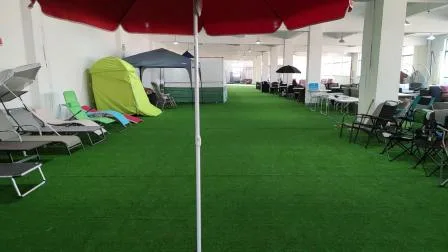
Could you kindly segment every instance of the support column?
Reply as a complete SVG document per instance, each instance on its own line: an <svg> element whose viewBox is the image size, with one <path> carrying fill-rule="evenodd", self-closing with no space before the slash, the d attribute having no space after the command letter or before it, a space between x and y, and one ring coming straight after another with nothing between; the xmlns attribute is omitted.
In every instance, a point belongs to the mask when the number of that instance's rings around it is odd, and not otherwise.
<svg viewBox="0 0 448 252"><path fill-rule="evenodd" d="M262 81L268 81L270 78L270 52L264 51L266 52L262 52L262 69L261 73Z"/></svg>
<svg viewBox="0 0 448 252"><path fill-rule="evenodd" d="M293 44L292 40L286 40L283 53L284 51L283 66L289 65L293 66L293 61L294 51ZM282 76L283 82L290 84L291 84L292 80L292 74L283 74L283 78Z"/></svg>
<svg viewBox="0 0 448 252"><path fill-rule="evenodd" d="M279 67L278 65L279 49L281 49L280 46L275 46L271 48L270 53L270 81L272 82L276 82L281 77L280 75L276 73L276 71Z"/></svg>
<svg viewBox="0 0 448 252"><path fill-rule="evenodd" d="M404 37L404 25L406 14L407 0L372 0L367 3L363 39L361 80L359 89L360 101L358 111L361 113L366 113L372 100L374 101L371 111L379 104L387 100L397 100L398 96L402 49Z"/></svg>
<svg viewBox="0 0 448 252"><path fill-rule="evenodd" d="M285 51L285 58L283 60L283 65L289 65L293 66L293 57L294 53L293 42L290 40L286 40L285 48L284 53Z"/></svg>
<svg viewBox="0 0 448 252"><path fill-rule="evenodd" d="M255 56L253 60L253 83L260 82L262 81L262 56L260 55L256 56Z"/></svg>
<svg viewBox="0 0 448 252"><path fill-rule="evenodd" d="M313 25L315 26L310 26L308 35L307 64L307 83L311 83L315 82L320 83L321 79L322 56L323 38L323 31L321 25ZM305 103L309 102L310 96L309 92L306 92Z"/></svg>
<svg viewBox="0 0 448 252"><path fill-rule="evenodd" d="M357 83L357 77L359 74L358 69L359 53L351 53L351 63L350 80L350 84Z"/></svg>

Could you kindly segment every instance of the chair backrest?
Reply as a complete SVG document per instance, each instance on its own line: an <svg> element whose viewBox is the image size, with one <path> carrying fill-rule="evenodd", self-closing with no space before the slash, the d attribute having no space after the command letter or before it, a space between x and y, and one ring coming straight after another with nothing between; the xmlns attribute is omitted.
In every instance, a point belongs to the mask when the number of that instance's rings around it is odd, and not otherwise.
<svg viewBox="0 0 448 252"><path fill-rule="evenodd" d="M417 109L414 113L414 122L413 124L421 125L420 129L420 133L426 136L432 136L436 133L437 129L437 125L435 112L431 110L427 109ZM419 126L411 126L415 129Z"/></svg>
<svg viewBox="0 0 448 252"><path fill-rule="evenodd" d="M420 98L412 108L413 110L418 109L431 109L435 101L435 97L427 96L417 96L420 97Z"/></svg>
<svg viewBox="0 0 448 252"><path fill-rule="evenodd" d="M409 88L410 90L414 90L416 91L421 89L422 85L422 83L411 83L409 84Z"/></svg>
<svg viewBox="0 0 448 252"><path fill-rule="evenodd" d="M153 88L154 92L155 90L156 95L159 100L162 99L163 96L158 85L156 83L152 82L151 83L151 84Z"/></svg>
<svg viewBox="0 0 448 252"><path fill-rule="evenodd" d="M4 141L5 140L15 138L17 138L17 134L13 132L16 132L16 130L12 125L9 120L5 112L6 111L0 110L0 140ZM1 132L3 131L9 131L7 132Z"/></svg>
<svg viewBox="0 0 448 252"><path fill-rule="evenodd" d="M75 118L80 119L89 119L89 117L85 111L82 108L78 100L75 92L71 90L67 91L64 91L63 94L66 104L67 108L75 115Z"/></svg>
<svg viewBox="0 0 448 252"><path fill-rule="evenodd" d="M448 109L445 109L441 110L434 110L435 118L435 119L437 122L438 123L444 126L444 127L448 127Z"/></svg>
<svg viewBox="0 0 448 252"><path fill-rule="evenodd" d="M379 117L381 117L388 114L390 111L388 110L394 110L394 114L395 113L399 103L395 101L391 101L389 100L379 104L372 113L372 116ZM374 101L372 99L371 104L372 106L374 102Z"/></svg>
<svg viewBox="0 0 448 252"><path fill-rule="evenodd" d="M313 92L321 90L318 88L320 88L319 85L320 87L319 83L308 83L308 91Z"/></svg>
<svg viewBox="0 0 448 252"><path fill-rule="evenodd" d="M441 90L440 86L430 86L429 88L431 95L431 96L435 98L435 102L439 102L442 94L442 90Z"/></svg>
<svg viewBox="0 0 448 252"><path fill-rule="evenodd" d="M394 116L396 112L398 104L396 104L384 103L378 116L378 117L386 119L390 119L394 118Z"/></svg>
<svg viewBox="0 0 448 252"><path fill-rule="evenodd" d="M40 128L45 126L45 123L39 119L35 117L32 113L24 108L15 108L9 110L10 115L14 118L15 122L19 123L20 128L26 131L27 130L37 130L33 126Z"/></svg>

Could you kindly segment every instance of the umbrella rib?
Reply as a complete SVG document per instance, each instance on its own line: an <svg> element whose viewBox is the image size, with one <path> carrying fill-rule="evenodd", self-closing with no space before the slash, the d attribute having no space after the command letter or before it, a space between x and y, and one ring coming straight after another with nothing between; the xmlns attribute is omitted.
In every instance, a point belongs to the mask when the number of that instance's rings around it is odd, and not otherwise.
<svg viewBox="0 0 448 252"><path fill-rule="evenodd" d="M119 25L122 26L123 21L128 15L130 11L133 7L136 4L137 0L133 0L133 3L129 5L129 8L128 8L123 16L119 21Z"/></svg>

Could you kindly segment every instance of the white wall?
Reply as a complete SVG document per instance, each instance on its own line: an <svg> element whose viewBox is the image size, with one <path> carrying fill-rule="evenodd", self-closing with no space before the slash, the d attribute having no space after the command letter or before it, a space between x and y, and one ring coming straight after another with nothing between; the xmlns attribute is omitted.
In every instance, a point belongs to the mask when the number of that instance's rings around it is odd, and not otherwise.
<svg viewBox="0 0 448 252"><path fill-rule="evenodd" d="M83 104L90 103L90 83L88 70L94 62L103 57L108 56L120 56L120 49L117 45L114 32L109 32L78 24L57 20L44 16L42 25L44 30L44 41L46 56L47 71L49 71L50 78L48 83L43 83L39 82L40 92L44 95L54 95L54 106L64 102L62 94L63 91L72 89L77 93L79 101Z"/></svg>
<svg viewBox="0 0 448 252"><path fill-rule="evenodd" d="M74 90L77 94L81 104L91 104L90 85L88 70L96 60L108 56L127 56L162 47L161 43L151 41L151 35L143 34L128 34L120 28L115 32L106 31L86 25L55 19L44 15L41 11L39 4L35 4L32 9L28 9L29 0L2 0L2 6L0 10L0 36L3 41L3 46L0 46L0 69L6 69L32 63L40 63L42 67L38 75L38 79L30 88L30 92L23 97L27 104L37 108L43 107L57 115L61 113L59 104L64 103L62 92L66 90ZM8 106L17 106L20 104L16 102Z"/></svg>
<svg viewBox="0 0 448 252"><path fill-rule="evenodd" d="M3 44L0 48L0 70L12 68L29 63L32 63L29 58L34 57L30 53L30 49L33 50L24 42L28 40L25 37L31 26L25 26L23 20L26 19L22 16L27 13L21 11L23 3L16 0L2 0L2 8L0 8L0 37L2 38ZM32 94L27 94L23 96L24 102L31 102ZM19 106L18 101L8 104L8 106ZM31 19L28 14L27 20Z"/></svg>
<svg viewBox="0 0 448 252"><path fill-rule="evenodd" d="M22 17L20 9L21 4L20 1L14 0L2 0L2 6L0 9L0 36L3 41L3 46L0 46L0 69L5 69L10 68L27 63L24 47L25 47L25 43L23 31Z"/></svg>
<svg viewBox="0 0 448 252"><path fill-rule="evenodd" d="M96 60L106 56L121 56L121 47L116 32L110 32L87 26L55 19L43 15L37 3L31 10L27 8L29 1L23 0L2 0L2 7L0 11L0 34L4 41L4 46L0 47L0 68L12 68L17 66L36 62L41 63L42 67L38 75L38 80L30 88L32 98L27 94L25 101L34 107L43 107L57 114L59 105L64 102L62 92L66 90L74 90L82 104L89 104L89 80L87 71Z"/></svg>

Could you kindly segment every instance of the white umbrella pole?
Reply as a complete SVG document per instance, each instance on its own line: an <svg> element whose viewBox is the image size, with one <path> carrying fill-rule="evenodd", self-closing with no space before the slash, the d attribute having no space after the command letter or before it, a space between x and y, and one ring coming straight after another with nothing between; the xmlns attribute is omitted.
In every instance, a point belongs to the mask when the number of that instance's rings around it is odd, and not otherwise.
<svg viewBox="0 0 448 252"><path fill-rule="evenodd" d="M197 6L195 6L194 13L194 45L195 67L195 81L194 96L195 118L195 129L196 161L196 220L197 242L197 252L202 252L202 229L201 206L201 146L200 123L200 106L199 99L200 95L199 74L199 53L198 30L198 13Z"/></svg>

